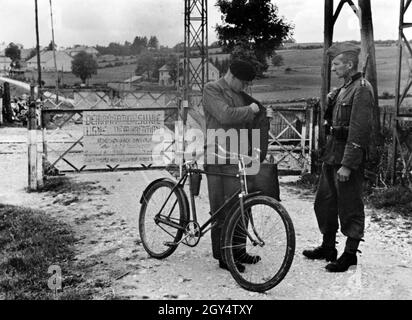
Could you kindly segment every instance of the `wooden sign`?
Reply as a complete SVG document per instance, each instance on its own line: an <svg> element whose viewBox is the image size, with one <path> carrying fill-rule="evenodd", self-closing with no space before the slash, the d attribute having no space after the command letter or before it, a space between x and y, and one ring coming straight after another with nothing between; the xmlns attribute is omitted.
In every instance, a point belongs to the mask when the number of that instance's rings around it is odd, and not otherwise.
<svg viewBox="0 0 412 320"><path fill-rule="evenodd" d="M165 111L159 110L116 110L112 111L100 110L93 110L83 112L84 148L84 163L87 165L143 165L148 165L153 163L153 149L155 144L152 140L153 134L158 130L164 127Z"/></svg>

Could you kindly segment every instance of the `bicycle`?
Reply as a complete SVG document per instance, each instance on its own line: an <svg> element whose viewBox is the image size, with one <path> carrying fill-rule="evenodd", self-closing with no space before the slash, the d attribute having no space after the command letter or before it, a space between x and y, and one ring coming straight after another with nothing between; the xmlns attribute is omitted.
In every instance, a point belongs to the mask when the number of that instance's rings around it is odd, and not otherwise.
<svg viewBox="0 0 412 320"><path fill-rule="evenodd" d="M199 193L201 175L207 175L211 174L198 168L196 160L184 161L179 181L175 181L169 178L162 178L154 181L147 186L140 200L141 206L139 217L139 230L142 243L144 248L151 257L158 259L163 259L171 255L181 243L194 248L203 236L208 232L219 214L227 213L222 230L227 231L222 233L222 253L231 274L237 283L243 288L250 291L263 292L271 289L281 282L288 272L293 260L295 248L295 234L292 221L286 209L274 198L262 195L260 191L248 193L245 159L250 160L255 160L247 156L230 154L231 157L237 156L239 172L233 175L225 174L213 174L214 175L235 177L239 179L240 187L216 212L212 212L210 218L202 225L198 224L195 202L195 198ZM242 273L235 264L240 251L258 255L262 259L256 263L248 265ZM189 180L189 190L190 204L184 187Z"/></svg>

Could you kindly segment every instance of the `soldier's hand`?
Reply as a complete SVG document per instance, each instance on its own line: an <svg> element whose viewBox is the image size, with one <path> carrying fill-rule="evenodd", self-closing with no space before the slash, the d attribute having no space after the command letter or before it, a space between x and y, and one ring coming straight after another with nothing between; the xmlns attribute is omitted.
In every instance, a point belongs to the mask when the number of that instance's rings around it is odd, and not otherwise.
<svg viewBox="0 0 412 320"><path fill-rule="evenodd" d="M255 103L250 104L249 106L255 114L258 113L259 113L260 109L258 105Z"/></svg>
<svg viewBox="0 0 412 320"><path fill-rule="evenodd" d="M343 182L347 182L349 180L351 172L351 169L347 167L343 166L338 170L337 175L338 177L338 181Z"/></svg>

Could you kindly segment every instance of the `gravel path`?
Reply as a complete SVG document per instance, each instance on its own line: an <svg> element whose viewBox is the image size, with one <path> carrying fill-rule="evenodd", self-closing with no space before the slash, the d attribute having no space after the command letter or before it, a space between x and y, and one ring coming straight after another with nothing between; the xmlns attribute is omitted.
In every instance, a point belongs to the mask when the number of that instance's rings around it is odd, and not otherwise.
<svg viewBox="0 0 412 320"><path fill-rule="evenodd" d="M74 186L70 193L56 194L52 192L28 193L24 189L27 184L27 155L23 152L8 152L13 148L3 146L0 155L0 203L16 204L39 209L72 225L79 240L76 245L77 255L76 260L86 271L84 277L85 283L99 291L94 295L96 299L234 299L404 299L412 299L412 221L384 211L367 209L365 244L362 242L358 266L342 274L330 274L325 271L323 262L311 262L302 257L301 253L304 248L318 245L320 238L313 210L313 194L285 185L286 182L297 178L281 177L281 193L282 203L291 215L296 230L296 253L293 264L286 278L276 287L265 294L251 293L240 288L231 277L230 273L219 268L211 256L210 235L204 237L196 248L180 246L173 255L162 261L149 258L140 243L137 227L140 195L149 182L158 177L168 175L164 172L153 171L141 172L87 173L69 176ZM200 196L197 201L200 221L207 218L208 207L206 184L203 180ZM345 239L340 235L338 249L343 249ZM4 129L0 129L1 141L6 141Z"/></svg>

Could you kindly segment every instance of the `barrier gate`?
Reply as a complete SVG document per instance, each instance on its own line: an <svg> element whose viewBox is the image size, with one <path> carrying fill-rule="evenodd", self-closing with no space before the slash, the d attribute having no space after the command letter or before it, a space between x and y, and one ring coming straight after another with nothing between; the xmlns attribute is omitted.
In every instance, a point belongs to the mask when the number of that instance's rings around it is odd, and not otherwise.
<svg viewBox="0 0 412 320"><path fill-rule="evenodd" d="M41 113L41 121L43 152L43 170L45 175L51 175L61 172L104 171L127 170L160 169L165 166L150 163L148 149L136 150L136 145L142 144L150 145L148 136L131 140L122 136L128 136L127 132L109 132L117 129L104 122L103 130L108 132L93 132L92 124L87 122L92 118L110 119L111 115L116 114L136 120L141 115L158 114L161 119L160 125L164 127L167 138L161 139L163 160L171 160L174 156L174 152L178 149L177 132L182 132L182 128L177 128L180 118L179 109L181 98L179 92L119 92L90 90L69 92L59 96L58 101L54 95L45 96ZM293 103L265 103L266 107L271 107L273 111L269 135L268 160L278 164L279 174L300 174L306 172L311 172L313 151L317 149L317 145L319 129L317 123L319 100L309 100ZM137 123L132 129L139 131ZM93 153L97 147L101 151ZM118 158L114 157L114 153L118 153ZM153 134L149 130L146 134ZM138 151L142 151L139 158Z"/></svg>

